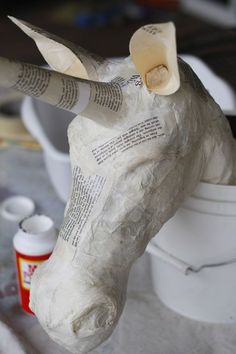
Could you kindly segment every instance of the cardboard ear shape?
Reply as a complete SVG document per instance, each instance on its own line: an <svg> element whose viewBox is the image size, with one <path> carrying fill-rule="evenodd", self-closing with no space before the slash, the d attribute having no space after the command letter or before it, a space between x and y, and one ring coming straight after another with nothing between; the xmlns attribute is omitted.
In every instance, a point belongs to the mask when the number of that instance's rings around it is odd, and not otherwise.
<svg viewBox="0 0 236 354"><path fill-rule="evenodd" d="M146 25L136 31L131 38L129 46L131 58L138 72L141 76L143 81L149 90L161 95L170 95L177 91L180 85L179 73L178 69L175 32L175 28L172 22L167 23Z"/></svg>

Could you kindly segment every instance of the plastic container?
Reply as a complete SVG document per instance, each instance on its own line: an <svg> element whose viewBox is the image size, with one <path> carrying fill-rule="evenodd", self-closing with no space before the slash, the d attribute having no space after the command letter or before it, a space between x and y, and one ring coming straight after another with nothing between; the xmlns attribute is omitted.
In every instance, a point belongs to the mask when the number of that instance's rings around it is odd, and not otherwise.
<svg viewBox="0 0 236 354"><path fill-rule="evenodd" d="M7 197L4 201L0 203L0 215L9 221L18 222L27 217L33 214L33 213L35 209L35 204L33 200L24 196L16 195L18 196Z"/></svg>
<svg viewBox="0 0 236 354"><path fill-rule="evenodd" d="M225 323L236 322L236 202L236 186L228 186L200 183L193 194L163 227L158 234L151 242L147 249L151 254L151 270L154 289L161 301L167 306L178 313L190 318L203 321Z"/></svg>
<svg viewBox="0 0 236 354"><path fill-rule="evenodd" d="M39 264L48 259L52 252L56 242L57 234L53 221L48 217L44 215L34 215L25 219L20 223L18 231L14 237L13 242L15 251L19 290L20 303L24 311L28 313L33 314L29 307L29 299L31 278L35 270Z"/></svg>
<svg viewBox="0 0 236 354"><path fill-rule="evenodd" d="M71 122L75 115L69 112L39 101L30 97L26 97L22 105L21 114L25 125L32 135L36 138L43 148L45 164L51 181L54 188L60 198L63 202L67 202L70 190L71 181L72 177L71 172L71 167L69 155L69 148L67 134L67 129L70 122Z"/></svg>

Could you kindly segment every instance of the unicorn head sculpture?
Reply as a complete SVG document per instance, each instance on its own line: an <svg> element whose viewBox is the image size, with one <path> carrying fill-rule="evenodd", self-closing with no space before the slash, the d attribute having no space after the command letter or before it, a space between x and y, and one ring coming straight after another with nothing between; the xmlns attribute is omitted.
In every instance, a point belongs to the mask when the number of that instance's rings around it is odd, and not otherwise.
<svg viewBox="0 0 236 354"><path fill-rule="evenodd" d="M87 353L109 337L117 324L125 303L127 283L130 269L135 260L143 253L150 239L156 235L162 226L176 211L186 196L190 195L200 180L212 183L230 184L235 178L234 150L235 145L229 126L222 112L188 65L176 56L174 27L172 23L146 25L135 32L130 41L130 54L128 58L114 61L96 57L81 48L22 21L11 18L23 31L33 39L52 70L0 58L0 84L20 91L77 114L68 129L73 180L70 197L56 247L50 259L39 266L32 279L30 306L49 336L73 353Z"/></svg>

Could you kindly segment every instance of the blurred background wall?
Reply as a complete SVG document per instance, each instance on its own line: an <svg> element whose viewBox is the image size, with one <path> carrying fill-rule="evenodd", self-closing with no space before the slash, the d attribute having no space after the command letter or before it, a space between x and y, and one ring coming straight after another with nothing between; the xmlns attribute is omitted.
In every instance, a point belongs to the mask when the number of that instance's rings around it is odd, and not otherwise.
<svg viewBox="0 0 236 354"><path fill-rule="evenodd" d="M143 24L167 21L174 21L177 31L177 38L178 52L196 55L205 61L211 68L228 81L236 88L236 75L234 75L236 58L236 0L129 0L125 1L115 0L51 0L49 3L45 1L32 1L1 0L0 9L0 35L2 39L1 44L0 55L39 64L44 63L33 42L12 23L7 18L7 14L18 17L74 42L97 54L107 57L116 56L129 56L128 45L132 33Z"/></svg>

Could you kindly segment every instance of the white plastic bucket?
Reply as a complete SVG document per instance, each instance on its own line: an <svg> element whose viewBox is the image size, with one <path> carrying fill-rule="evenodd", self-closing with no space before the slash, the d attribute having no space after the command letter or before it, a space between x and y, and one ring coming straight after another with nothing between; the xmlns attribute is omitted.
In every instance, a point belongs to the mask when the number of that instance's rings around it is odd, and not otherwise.
<svg viewBox="0 0 236 354"><path fill-rule="evenodd" d="M193 319L210 322L236 322L236 186L228 186L200 183L193 194L164 226L149 245L147 250L151 255L151 268L154 290L162 302L167 306L178 313Z"/></svg>
<svg viewBox="0 0 236 354"><path fill-rule="evenodd" d="M71 113L52 106L48 104L29 97L26 97L23 102L21 112L24 124L31 133L39 142L42 146L44 153L44 158L47 170L53 186L54 186L56 192L63 202L67 202L69 195L71 183L71 167L69 155L69 148L67 136L67 129L70 122L71 122L75 115Z"/></svg>

